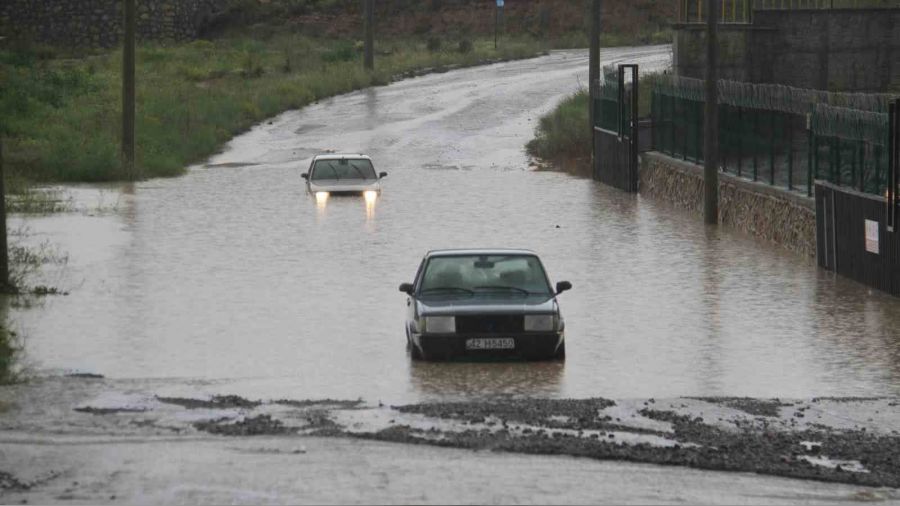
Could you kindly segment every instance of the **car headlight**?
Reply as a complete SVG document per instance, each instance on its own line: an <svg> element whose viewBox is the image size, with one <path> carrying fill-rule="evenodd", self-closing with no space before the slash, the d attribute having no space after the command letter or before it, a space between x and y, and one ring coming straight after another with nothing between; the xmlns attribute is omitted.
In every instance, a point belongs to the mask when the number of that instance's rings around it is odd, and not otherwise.
<svg viewBox="0 0 900 506"><path fill-rule="evenodd" d="M455 333L455 317L451 316L427 316L423 318L424 325L423 332L434 333Z"/></svg>
<svg viewBox="0 0 900 506"><path fill-rule="evenodd" d="M554 314L546 314L542 315L525 315L524 320L524 331L552 331L556 330L557 324L557 316Z"/></svg>

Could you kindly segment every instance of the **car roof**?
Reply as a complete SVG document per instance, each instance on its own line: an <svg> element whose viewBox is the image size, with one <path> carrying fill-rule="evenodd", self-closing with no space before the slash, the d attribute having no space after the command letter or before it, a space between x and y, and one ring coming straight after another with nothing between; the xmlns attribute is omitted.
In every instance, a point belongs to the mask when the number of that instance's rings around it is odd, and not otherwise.
<svg viewBox="0 0 900 506"><path fill-rule="evenodd" d="M538 256L534 251L523 249L446 249L432 250L427 253L425 257L446 256L484 255L511 255Z"/></svg>
<svg viewBox="0 0 900 506"><path fill-rule="evenodd" d="M354 153L336 153L332 154L315 155L314 160L324 160L347 159L362 159L371 160L370 156Z"/></svg>

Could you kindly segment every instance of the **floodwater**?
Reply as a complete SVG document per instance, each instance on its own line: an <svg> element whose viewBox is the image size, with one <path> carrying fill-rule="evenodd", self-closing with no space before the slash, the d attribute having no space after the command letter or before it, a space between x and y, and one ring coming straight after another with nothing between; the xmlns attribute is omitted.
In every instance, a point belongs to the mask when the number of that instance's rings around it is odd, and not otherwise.
<svg viewBox="0 0 900 506"><path fill-rule="evenodd" d="M811 261L729 230L705 227L699 218L667 205L562 173L532 169L523 149L539 117L564 96L587 84L585 51L567 51L540 58L421 77L341 96L280 116L235 139L223 152L182 177L122 186L78 186L65 189L79 211L40 217L13 217L13 228L24 227L30 243L47 242L69 257L66 265L48 265L32 283L54 285L70 293L8 309L15 326L25 338L25 361L38 376L87 371L134 383L183 385L266 398L359 398L397 402L502 395L554 397L660 397L714 395L781 397L900 395L900 301L820 270ZM560 299L567 325L566 363L416 363L407 356L403 328L405 299L396 286L411 279L426 250L447 247L511 247L537 250L553 278L575 284ZM322 204L306 195L301 176L313 155L327 150L370 153L379 171L389 171L382 197L372 205L356 198L332 198ZM603 50L604 62L640 63L642 70L664 68L672 60L669 46Z"/></svg>

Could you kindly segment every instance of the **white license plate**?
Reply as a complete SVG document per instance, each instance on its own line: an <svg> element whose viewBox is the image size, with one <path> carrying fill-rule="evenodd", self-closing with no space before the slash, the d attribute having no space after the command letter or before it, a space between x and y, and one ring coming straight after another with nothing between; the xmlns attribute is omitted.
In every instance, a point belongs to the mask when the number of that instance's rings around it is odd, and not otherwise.
<svg viewBox="0 0 900 506"><path fill-rule="evenodd" d="M469 350L505 349L515 349L515 340L512 338L475 338L466 340L466 349Z"/></svg>

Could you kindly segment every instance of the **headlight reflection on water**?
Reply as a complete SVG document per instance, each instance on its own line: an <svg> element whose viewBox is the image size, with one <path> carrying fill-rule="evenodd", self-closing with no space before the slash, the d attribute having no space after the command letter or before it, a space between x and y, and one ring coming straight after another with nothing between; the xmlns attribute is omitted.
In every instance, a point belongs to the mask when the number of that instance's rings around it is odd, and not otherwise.
<svg viewBox="0 0 900 506"><path fill-rule="evenodd" d="M374 211L376 202L379 194L375 191L370 190L368 191L364 191L363 194L365 202L366 214L367 221L371 222L374 217Z"/></svg>

